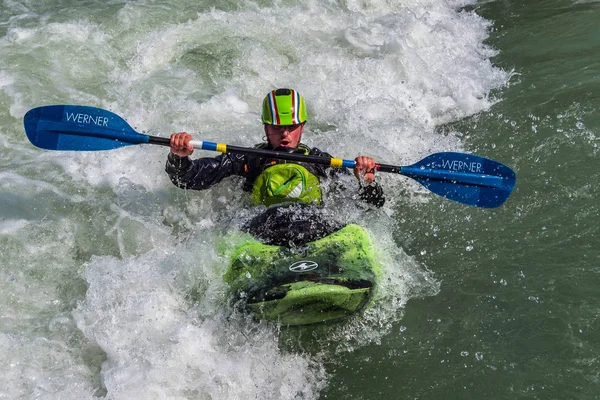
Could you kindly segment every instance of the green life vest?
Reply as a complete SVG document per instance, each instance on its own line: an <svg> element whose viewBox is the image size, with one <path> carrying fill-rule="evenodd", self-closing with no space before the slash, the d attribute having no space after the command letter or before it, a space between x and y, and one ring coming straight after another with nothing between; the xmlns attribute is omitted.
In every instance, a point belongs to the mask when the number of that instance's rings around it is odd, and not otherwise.
<svg viewBox="0 0 600 400"><path fill-rule="evenodd" d="M264 170L256 179L253 188L252 195L253 201L257 204L263 204L267 206L284 202L300 202L317 204L321 204L322 198L319 179L304 167L297 164L276 164Z"/></svg>

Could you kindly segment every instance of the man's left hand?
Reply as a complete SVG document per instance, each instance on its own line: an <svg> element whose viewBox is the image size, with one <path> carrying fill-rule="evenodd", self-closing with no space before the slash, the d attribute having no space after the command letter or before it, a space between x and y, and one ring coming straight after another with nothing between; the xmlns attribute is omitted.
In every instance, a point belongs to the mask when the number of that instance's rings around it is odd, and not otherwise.
<svg viewBox="0 0 600 400"><path fill-rule="evenodd" d="M373 182L375 178L375 166L376 164L373 158L366 156L358 156L355 160L354 174L359 181L363 181L367 185Z"/></svg>

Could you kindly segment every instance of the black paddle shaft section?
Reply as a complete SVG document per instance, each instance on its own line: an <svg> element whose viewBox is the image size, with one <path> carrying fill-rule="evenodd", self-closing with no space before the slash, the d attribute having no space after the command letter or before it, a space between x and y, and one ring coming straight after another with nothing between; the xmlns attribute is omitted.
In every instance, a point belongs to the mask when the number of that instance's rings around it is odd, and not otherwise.
<svg viewBox="0 0 600 400"><path fill-rule="evenodd" d="M148 144L149 143L150 144L161 145L169 147L170 145L170 138L166 138L154 136L149 136Z"/></svg>
<svg viewBox="0 0 600 400"><path fill-rule="evenodd" d="M400 166L396 166L384 164L377 164L377 165L376 169L381 172L396 173L400 174L401 172L402 167Z"/></svg>
<svg viewBox="0 0 600 400"><path fill-rule="evenodd" d="M229 153L245 154L285 160L302 162L306 162L331 166L331 157L324 157L295 153L291 153L280 151L261 149L249 148L227 145L226 151Z"/></svg>

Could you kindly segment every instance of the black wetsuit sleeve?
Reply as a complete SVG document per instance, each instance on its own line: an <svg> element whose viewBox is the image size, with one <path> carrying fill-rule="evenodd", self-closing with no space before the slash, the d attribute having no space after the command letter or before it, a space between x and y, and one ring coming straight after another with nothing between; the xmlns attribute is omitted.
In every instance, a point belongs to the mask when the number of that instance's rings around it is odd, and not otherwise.
<svg viewBox="0 0 600 400"><path fill-rule="evenodd" d="M174 185L184 189L203 190L212 186L228 176L244 174L245 156L237 154L222 154L213 158L203 158L192 160L188 157L180 157L172 153L168 155L165 169L170 179Z"/></svg>
<svg viewBox="0 0 600 400"><path fill-rule="evenodd" d="M361 200L378 207L382 207L385 203L385 196L382 187L376 182L372 182L371 184L364 186L360 186L358 193ZM334 178L340 174L350 174L349 170L345 168L330 168L319 165L323 171L322 174ZM323 152L316 148L312 148L309 155L314 155L322 157L326 157L333 158L329 153Z"/></svg>
<svg viewBox="0 0 600 400"><path fill-rule="evenodd" d="M385 203L385 196L382 188L377 182L373 182L370 184L365 186L361 186L359 190L359 195L362 200L377 207L382 207Z"/></svg>

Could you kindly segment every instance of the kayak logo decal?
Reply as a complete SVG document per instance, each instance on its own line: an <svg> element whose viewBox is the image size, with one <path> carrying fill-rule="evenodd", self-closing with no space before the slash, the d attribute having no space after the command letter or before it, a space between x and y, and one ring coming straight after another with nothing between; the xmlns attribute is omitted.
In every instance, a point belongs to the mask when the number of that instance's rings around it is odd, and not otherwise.
<svg viewBox="0 0 600 400"><path fill-rule="evenodd" d="M299 273L304 272L311 271L315 269L319 266L316 262L308 260L301 260L303 261L299 261L295 262L289 266L289 270L293 272Z"/></svg>

